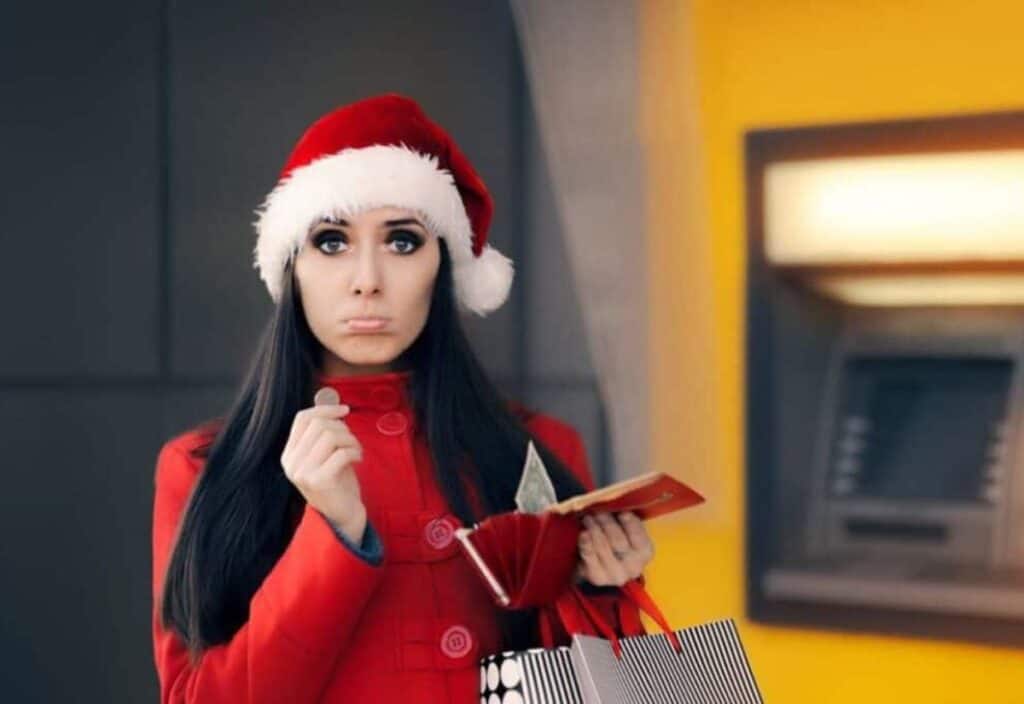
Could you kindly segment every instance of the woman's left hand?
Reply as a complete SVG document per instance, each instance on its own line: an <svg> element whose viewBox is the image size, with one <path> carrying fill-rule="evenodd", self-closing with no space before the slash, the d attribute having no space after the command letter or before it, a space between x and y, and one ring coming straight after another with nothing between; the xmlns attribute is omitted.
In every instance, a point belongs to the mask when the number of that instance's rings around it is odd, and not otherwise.
<svg viewBox="0 0 1024 704"><path fill-rule="evenodd" d="M596 586L620 586L633 579L640 577L644 568L653 558L654 548L642 520L630 511L617 514L618 520L610 514L602 513L583 517L584 529L580 532L579 547L581 559L577 569L577 577L585 580Z"/></svg>

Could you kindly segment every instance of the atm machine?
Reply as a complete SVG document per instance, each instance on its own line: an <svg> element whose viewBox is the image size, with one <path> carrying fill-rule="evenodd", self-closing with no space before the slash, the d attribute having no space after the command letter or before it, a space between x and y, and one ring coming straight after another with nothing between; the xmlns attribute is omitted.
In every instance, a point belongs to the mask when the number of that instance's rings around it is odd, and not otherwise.
<svg viewBox="0 0 1024 704"><path fill-rule="evenodd" d="M933 119L753 131L746 138L747 221L748 225L746 443L747 601L749 617L761 621L1024 645L1024 112Z"/></svg>

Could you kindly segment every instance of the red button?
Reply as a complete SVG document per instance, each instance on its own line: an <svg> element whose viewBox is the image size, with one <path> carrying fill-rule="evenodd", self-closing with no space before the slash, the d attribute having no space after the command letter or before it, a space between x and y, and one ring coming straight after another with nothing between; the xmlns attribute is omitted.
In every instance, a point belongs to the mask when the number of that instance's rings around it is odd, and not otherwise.
<svg viewBox="0 0 1024 704"><path fill-rule="evenodd" d="M400 435L408 428L408 422L404 415L398 412L390 412L383 415L377 420L376 425L378 431L385 435Z"/></svg>
<svg viewBox="0 0 1024 704"><path fill-rule="evenodd" d="M459 625L448 627L441 637L441 650L447 656L454 659L463 657L469 653L473 646L473 640L470 632L466 627Z"/></svg>
<svg viewBox="0 0 1024 704"><path fill-rule="evenodd" d="M454 537L454 529L451 523L445 518L437 518L427 523L424 529L425 538L429 545L438 550L446 549L451 543Z"/></svg>

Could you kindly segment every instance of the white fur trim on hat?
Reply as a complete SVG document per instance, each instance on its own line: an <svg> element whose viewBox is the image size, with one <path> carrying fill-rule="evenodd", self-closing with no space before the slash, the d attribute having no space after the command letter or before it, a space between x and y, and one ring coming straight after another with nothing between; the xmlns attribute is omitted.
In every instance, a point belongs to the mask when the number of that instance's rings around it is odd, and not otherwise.
<svg viewBox="0 0 1024 704"><path fill-rule="evenodd" d="M281 294L283 273L288 262L301 247L311 227L326 215L354 214L376 207L400 207L418 211L431 232L446 239L452 260L457 299L463 308L483 316L499 307L507 299L513 276L512 262L494 248L486 245L478 258L472 254L472 229L451 172L438 166L436 156L419 152L403 145L375 145L361 148L351 148L317 158L308 164L294 169L276 185L256 212L257 241L254 250L254 263L273 300L277 303Z"/></svg>
<svg viewBox="0 0 1024 704"><path fill-rule="evenodd" d="M460 264L455 264L453 274L458 298L466 308L482 316L500 307L508 297L514 274L512 261L492 246L486 245L479 256Z"/></svg>

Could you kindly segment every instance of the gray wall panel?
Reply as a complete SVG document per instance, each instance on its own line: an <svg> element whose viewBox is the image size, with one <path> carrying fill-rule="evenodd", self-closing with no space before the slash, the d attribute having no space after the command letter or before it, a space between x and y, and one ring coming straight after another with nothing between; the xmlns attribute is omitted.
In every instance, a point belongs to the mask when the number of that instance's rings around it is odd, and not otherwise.
<svg viewBox="0 0 1024 704"><path fill-rule="evenodd" d="M573 385L539 384L534 383L527 387L526 402L568 423L578 430L587 449L589 462L595 479L599 485L605 482L609 476L607 458L611 455L607 443L603 405L595 387L591 385Z"/></svg>
<svg viewBox="0 0 1024 704"><path fill-rule="evenodd" d="M0 83L4 88L0 124L0 149L5 161L0 180L4 267L0 280L0 314L7 331L0 349L0 376L101 374L140 375L156 373L160 359L156 333L159 285L158 56L158 3L108 3L110 15L96 13L93 5L65 3L57 12L49 4L5 3L0 11Z"/></svg>
<svg viewBox="0 0 1024 704"><path fill-rule="evenodd" d="M544 151L541 147L539 129L531 114L525 123L526 183L525 233L528 260L524 273L525 306L528 312L525 336L529 374L535 378L584 379L593 378L594 373L587 345L587 339L567 251L563 228Z"/></svg>
<svg viewBox="0 0 1024 704"><path fill-rule="evenodd" d="M152 474L161 433L159 392L154 388L122 391L51 389L4 392L0 397L0 451L6 459L5 491L0 492L0 529L7 538L1 544L5 578L0 584L5 626L0 633L0 648L6 668L11 652L31 669L6 672L4 701L10 682L25 695L23 701L152 701L156 698L149 641Z"/></svg>

